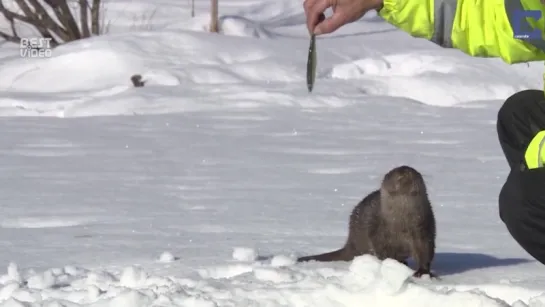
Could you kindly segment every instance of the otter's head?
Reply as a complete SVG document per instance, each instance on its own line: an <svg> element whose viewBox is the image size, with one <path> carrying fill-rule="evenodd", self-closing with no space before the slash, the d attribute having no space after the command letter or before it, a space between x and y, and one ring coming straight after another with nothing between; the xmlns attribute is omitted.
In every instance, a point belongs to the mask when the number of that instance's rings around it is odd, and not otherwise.
<svg viewBox="0 0 545 307"><path fill-rule="evenodd" d="M409 166L404 165L395 168L391 170L384 176L381 190L391 196L415 196L426 192L426 189L422 175L415 169Z"/></svg>

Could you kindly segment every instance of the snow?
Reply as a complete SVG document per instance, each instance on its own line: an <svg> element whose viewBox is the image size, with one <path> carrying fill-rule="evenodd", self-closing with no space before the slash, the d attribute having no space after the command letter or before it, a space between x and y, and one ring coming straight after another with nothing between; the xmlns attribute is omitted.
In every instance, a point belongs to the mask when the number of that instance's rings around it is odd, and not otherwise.
<svg viewBox="0 0 545 307"><path fill-rule="evenodd" d="M190 18L190 1L107 1L104 6L109 32L103 36L67 44L53 50L51 58L21 58L18 47L5 43L0 50L0 205L0 269L0 307L153 306L269 306L480 306L545 307L545 274L542 267L511 239L498 216L497 197L508 170L495 136L496 113L504 99L520 89L542 87L542 63L507 65L497 59L473 59L456 50L442 49L424 40L412 38L372 14L332 34L318 39L318 77L310 95L305 84L308 41L301 2L288 0L272 1L220 0L221 34L207 33L209 1L196 0L196 17ZM334 250L345 242L348 216L354 205L379 184L382 174L400 164L412 165L425 175L438 224L437 253L432 267L441 279L412 278L412 270L396 262L363 255L348 263L295 263L295 257ZM146 86L134 89L129 79L136 74L142 75Z"/></svg>

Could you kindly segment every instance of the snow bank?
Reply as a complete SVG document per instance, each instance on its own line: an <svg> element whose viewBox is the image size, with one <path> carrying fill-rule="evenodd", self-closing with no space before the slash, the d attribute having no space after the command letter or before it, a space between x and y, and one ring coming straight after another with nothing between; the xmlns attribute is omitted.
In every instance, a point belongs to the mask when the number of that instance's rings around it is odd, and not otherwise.
<svg viewBox="0 0 545 307"><path fill-rule="evenodd" d="M259 262L239 262L235 264L199 270L199 277L179 278L153 275L135 266L127 267L118 273L85 269L69 266L51 269L38 273L30 271L22 274L15 263L10 264L7 274L0 277L0 307L31 306L114 306L118 307L153 306L317 306L329 307L334 306L427 306L501 307L505 306L528 307L539 307L545 300L545 296L534 291L527 301L505 302L499 297L492 297L481 291L467 290L457 290L447 286L439 287L415 282L411 276L413 271L397 262L389 259L382 262L371 256L362 256L355 259L350 265L343 269L320 266L310 263L303 265L284 264L280 266L273 266L274 260ZM235 254L251 254L250 249L239 249ZM497 295L503 294L498 290Z"/></svg>
<svg viewBox="0 0 545 307"><path fill-rule="evenodd" d="M195 18L181 17L189 14L189 3L168 2L168 4L117 1L107 2L106 15L112 26L127 27L139 13L151 26L138 27L128 32L117 30L100 37L69 43L54 50L51 58L20 58L17 49L9 49L11 53L0 60L0 115L55 116L59 117L183 112L227 108L253 108L267 106L294 106L307 108L348 106L387 96L438 106L452 106L473 101L502 99L520 89L533 87L541 81L540 70L524 66L510 67L497 60L474 59L455 51L440 48L426 41L412 38L373 16L368 17L318 41L318 74L314 92L308 95L305 84L308 41L302 7L299 2L283 1L246 2L225 4L220 17L222 35L207 32L209 18L208 11L199 9ZM146 83L144 88L133 88L129 78L140 73ZM197 1L198 8L204 7L204 2Z"/></svg>
<svg viewBox="0 0 545 307"><path fill-rule="evenodd" d="M265 104L282 104L297 103L297 98L291 97L286 101L271 102L265 98L268 83L304 83L303 70L298 69L292 56L275 52L272 41L262 46L247 44L242 54L237 49L247 43L249 39L220 36L210 39L210 34L193 32L162 32L158 33L136 33L116 36L102 37L70 43L55 49L52 58L34 59L13 59L4 63L0 68L0 109L9 115L14 111L26 110L25 115L51 115L55 116L148 113L159 113L230 106L249 106ZM129 79L136 74L140 74L147 85L143 88L134 88ZM226 102L218 99L222 94ZM226 47L218 48L218 44Z"/></svg>
<svg viewBox="0 0 545 307"><path fill-rule="evenodd" d="M380 85L368 90L368 94L405 97L431 105L444 106L451 106L466 101L504 99L515 92L526 88L523 82L507 82L503 75L498 76L498 69L490 69L481 63L478 65L462 57L443 54L439 54L435 51L422 51L417 54L413 52L399 52L391 55L370 57L337 65L331 69L331 77L346 80L358 80L376 82L377 78L381 80Z"/></svg>

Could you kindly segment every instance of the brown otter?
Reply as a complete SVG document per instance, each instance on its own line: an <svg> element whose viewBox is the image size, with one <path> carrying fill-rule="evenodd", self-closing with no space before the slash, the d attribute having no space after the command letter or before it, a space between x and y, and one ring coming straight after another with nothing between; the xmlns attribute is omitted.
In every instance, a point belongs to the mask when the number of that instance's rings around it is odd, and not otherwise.
<svg viewBox="0 0 545 307"><path fill-rule="evenodd" d="M388 258L394 259L402 263L407 264L406 260L410 257L414 259L418 267L413 276L418 277L427 274L431 277L436 277L430 271L435 252L436 227L434 214L427 193L427 189L422 175L412 167L404 165L391 169L383 178L381 187L368 195L354 208L350 216L348 237L344 247L335 251L318 255L302 257L297 259L298 262L311 261L351 261L354 257L365 254L371 254L382 260Z"/></svg>

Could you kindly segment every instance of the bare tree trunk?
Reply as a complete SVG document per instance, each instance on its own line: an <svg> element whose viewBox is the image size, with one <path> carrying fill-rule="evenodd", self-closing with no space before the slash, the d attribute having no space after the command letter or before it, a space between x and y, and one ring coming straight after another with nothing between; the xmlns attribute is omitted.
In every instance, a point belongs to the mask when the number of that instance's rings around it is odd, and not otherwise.
<svg viewBox="0 0 545 307"><path fill-rule="evenodd" d="M89 18L88 11L88 4L86 0L79 0L80 14L81 28L82 36L87 37L91 36L91 32L90 30L88 18Z"/></svg>
<svg viewBox="0 0 545 307"><path fill-rule="evenodd" d="M191 0L191 16L192 18L195 17L195 0Z"/></svg>
<svg viewBox="0 0 545 307"><path fill-rule="evenodd" d="M219 32L218 23L218 0L211 0L211 15L210 28L210 32Z"/></svg>
<svg viewBox="0 0 545 307"><path fill-rule="evenodd" d="M101 0L93 0L92 2L91 13L92 23L91 27L91 31L93 35L99 35L100 33L100 6Z"/></svg>

